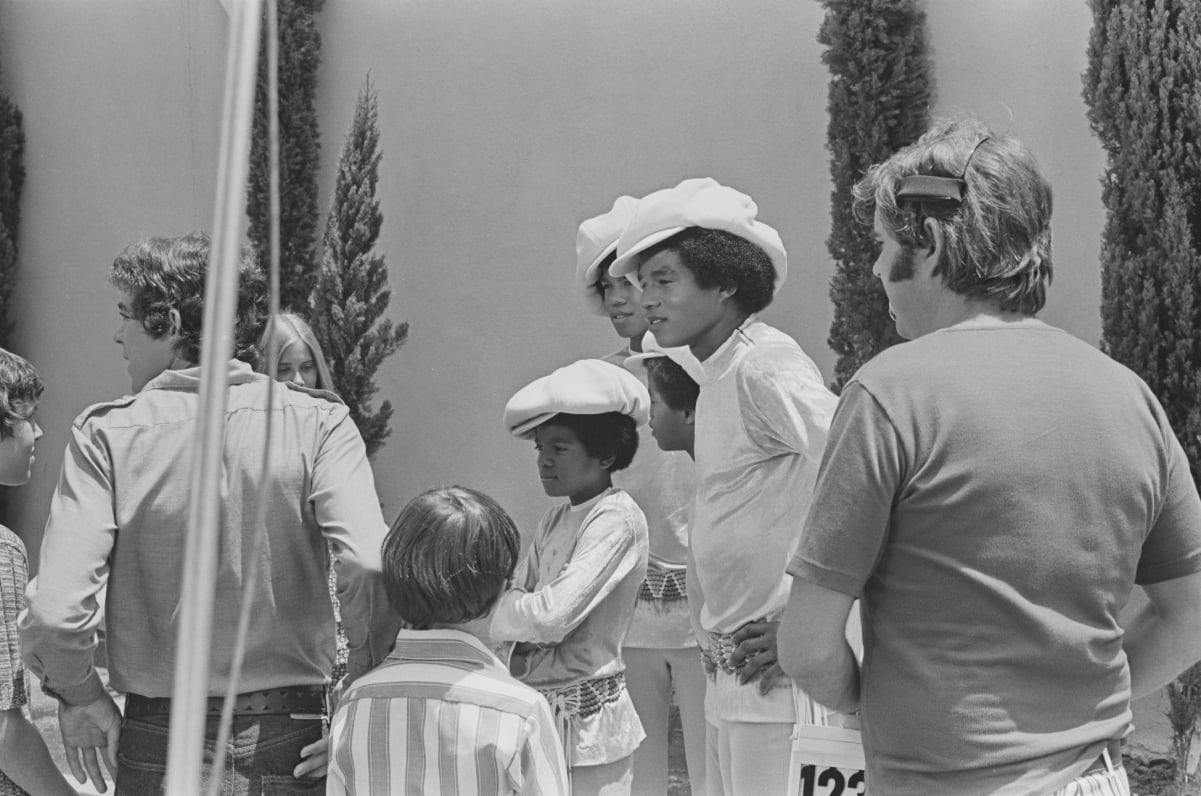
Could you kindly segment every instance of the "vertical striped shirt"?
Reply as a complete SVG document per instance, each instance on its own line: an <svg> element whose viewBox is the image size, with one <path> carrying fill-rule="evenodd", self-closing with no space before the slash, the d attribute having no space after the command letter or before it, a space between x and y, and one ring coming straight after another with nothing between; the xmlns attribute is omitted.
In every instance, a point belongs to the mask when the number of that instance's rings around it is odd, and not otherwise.
<svg viewBox="0 0 1201 796"><path fill-rule="evenodd" d="M27 713L29 701L29 677L21 662L16 624L18 615L24 606L24 594L27 583L28 564L25 546L20 538L6 527L0 524L0 711L19 709ZM0 771L0 796L26 796L26 792Z"/></svg>
<svg viewBox="0 0 1201 796"><path fill-rule="evenodd" d="M504 794L567 794L568 782L564 757L548 704L538 692L514 679L503 664L476 638L458 630L400 631L393 653L377 668L359 678L344 696L332 722L327 794L449 794L489 796Z"/></svg>

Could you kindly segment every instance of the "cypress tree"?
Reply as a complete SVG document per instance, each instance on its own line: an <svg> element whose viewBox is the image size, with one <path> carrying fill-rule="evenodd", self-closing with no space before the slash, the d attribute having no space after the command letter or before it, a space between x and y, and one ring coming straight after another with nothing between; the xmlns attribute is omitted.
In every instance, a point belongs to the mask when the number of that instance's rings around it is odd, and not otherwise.
<svg viewBox="0 0 1201 796"><path fill-rule="evenodd" d="M832 388L837 392L864 362L900 339L888 314L887 297L871 269L879 251L870 227L862 224L853 215L851 189L870 167L918 138L928 128L931 99L931 70L925 35L925 15L916 0L821 0L827 12L817 38L826 48L821 57L831 72L828 100L828 147L831 154L830 169L834 187L831 197L832 229L826 244L836 266L829 291L835 310L828 343L838 356Z"/></svg>
<svg viewBox="0 0 1201 796"><path fill-rule="evenodd" d="M324 253L317 281L309 298L311 326L329 362L336 390L350 408L350 415L360 429L370 455L380 447L390 433L388 423L393 411L391 403L385 400L376 412L371 410L370 397L378 390L372 378L382 361L400 347L407 339L408 323L393 324L390 319L380 319L389 304L391 295L384 258L373 250L383 223L376 192L380 159L376 93L368 77L358 97L351 127L340 155L334 193L324 235Z"/></svg>
<svg viewBox="0 0 1201 796"><path fill-rule="evenodd" d="M1084 89L1091 124L1107 153L1107 167L1101 183L1106 215L1101 247L1103 348L1107 353L1139 374L1156 394L1189 459L1194 477L1201 472L1201 259L1201 6L1193 0L1150 0L1136 2L1090 0L1093 16ZM1173 728L1179 787L1183 787L1188 746L1201 716L1201 669L1194 667L1169 687L1169 718Z"/></svg>
<svg viewBox="0 0 1201 796"><path fill-rule="evenodd" d="M23 165L24 137L21 112L6 95L0 94L0 347L6 347L14 325L12 313L12 298L16 282L17 236L20 215L19 204L25 175Z"/></svg>
<svg viewBox="0 0 1201 796"><path fill-rule="evenodd" d="M316 18L324 0L278 0L279 27L278 66L280 206L280 307L302 311L317 277L317 232L319 220L317 180L320 150L319 131L315 103L321 44ZM247 194L248 236L262 264L269 262L270 246L269 160L267 104L266 24L260 50Z"/></svg>
<svg viewBox="0 0 1201 796"><path fill-rule="evenodd" d="M19 203L25 175L23 165L24 137L21 112L7 96L0 92L0 347L8 348L8 340L15 324L12 312L12 298L15 287L17 266L17 236L19 220ZM6 517L8 488L0 487L0 521Z"/></svg>

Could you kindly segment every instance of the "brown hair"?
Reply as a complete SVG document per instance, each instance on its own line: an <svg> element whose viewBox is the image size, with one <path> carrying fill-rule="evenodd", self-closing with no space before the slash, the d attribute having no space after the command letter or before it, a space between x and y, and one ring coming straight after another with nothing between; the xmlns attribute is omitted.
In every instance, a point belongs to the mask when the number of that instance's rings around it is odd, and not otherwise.
<svg viewBox="0 0 1201 796"><path fill-rule="evenodd" d="M469 488L456 486L429 490L410 501L399 514L383 543L382 554L385 587L392 607L408 623L418 629L461 623L485 616L491 610L513 572L519 556L520 538L513 520L491 497Z"/></svg>

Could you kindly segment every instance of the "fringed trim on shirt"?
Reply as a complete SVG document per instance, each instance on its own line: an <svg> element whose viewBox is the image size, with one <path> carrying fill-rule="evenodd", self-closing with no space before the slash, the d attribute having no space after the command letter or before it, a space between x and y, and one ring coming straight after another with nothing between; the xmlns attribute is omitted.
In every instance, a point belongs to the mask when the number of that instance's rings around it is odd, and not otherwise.
<svg viewBox="0 0 1201 796"><path fill-rule="evenodd" d="M640 585L638 597L639 602L646 603L656 612L663 612L687 599L686 580L686 569L661 569L653 566L648 568L646 577Z"/></svg>
<svg viewBox="0 0 1201 796"><path fill-rule="evenodd" d="M617 702L626 689L624 671L611 676L578 681L560 688L540 688L536 689L547 699L553 715L569 768L573 765L574 750L572 742L572 730L574 722L588 718L596 714L606 705Z"/></svg>

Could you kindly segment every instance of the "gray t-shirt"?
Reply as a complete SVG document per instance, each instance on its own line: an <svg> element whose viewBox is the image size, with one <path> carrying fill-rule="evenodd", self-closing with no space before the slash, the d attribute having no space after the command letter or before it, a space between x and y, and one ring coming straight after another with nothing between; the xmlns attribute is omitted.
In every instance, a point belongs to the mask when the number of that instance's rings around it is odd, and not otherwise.
<svg viewBox="0 0 1201 796"><path fill-rule="evenodd" d="M836 412L803 536L790 574L861 599L865 647L862 677L862 705L869 789L888 794L1050 793L1085 770L1107 741L1130 731L1130 678L1118 618L1134 584L1168 580L1201 570L1201 505L1185 456L1153 394L1138 377L1088 344L1033 319L1019 323L952 327L887 350L863 367L845 389Z"/></svg>

